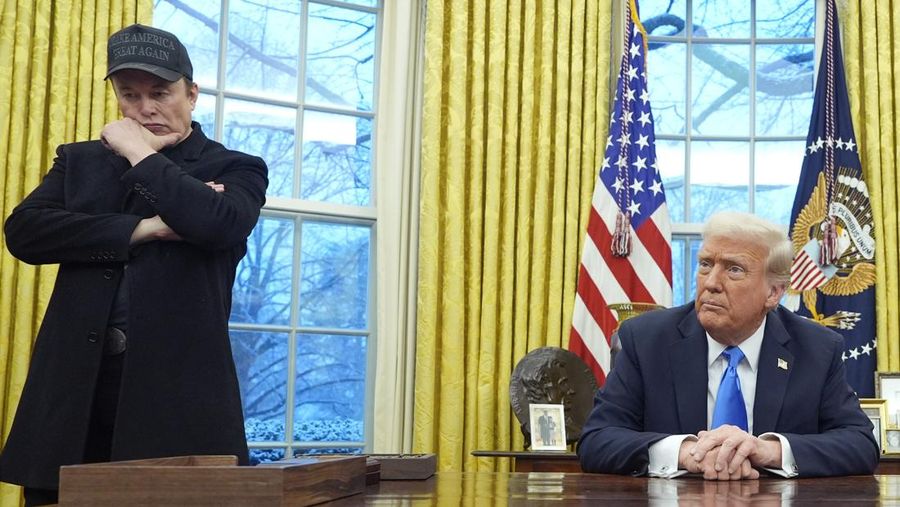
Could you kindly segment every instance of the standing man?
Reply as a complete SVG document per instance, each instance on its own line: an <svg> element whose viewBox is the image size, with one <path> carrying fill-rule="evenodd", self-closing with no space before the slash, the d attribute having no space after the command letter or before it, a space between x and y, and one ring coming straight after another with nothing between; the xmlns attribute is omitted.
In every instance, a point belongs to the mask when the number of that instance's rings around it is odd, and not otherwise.
<svg viewBox="0 0 900 507"><path fill-rule="evenodd" d="M700 473L707 479L729 480L758 477L760 468L785 477L802 477L871 474L879 462L879 452L870 423L844 376L842 336L778 306L790 274L792 248L783 231L774 224L745 213L715 214L704 227L702 247L698 254L697 295L694 304L651 312L625 321L619 331L622 347L605 387L596 394L594 406L577 447L583 471L673 477L686 473Z"/></svg>
<svg viewBox="0 0 900 507"><path fill-rule="evenodd" d="M240 396L227 328L235 270L266 198L267 168L262 159L230 150L207 138L191 117L198 95L187 50L172 33L134 24L112 35L108 42L108 74L124 118L105 125L98 140L59 146L54 164L39 186L12 212L4 227L9 252L29 264L60 264L55 287L35 344L29 372L9 437L0 456L0 480L25 486L26 504L55 503L60 465L194 454L237 455L241 464L248 462Z"/></svg>
<svg viewBox="0 0 900 507"><path fill-rule="evenodd" d="M543 410L543 414L539 417L538 422L540 436L542 445L547 446L551 445L550 438L551 440L551 429L552 419L548 414L547 410Z"/></svg>

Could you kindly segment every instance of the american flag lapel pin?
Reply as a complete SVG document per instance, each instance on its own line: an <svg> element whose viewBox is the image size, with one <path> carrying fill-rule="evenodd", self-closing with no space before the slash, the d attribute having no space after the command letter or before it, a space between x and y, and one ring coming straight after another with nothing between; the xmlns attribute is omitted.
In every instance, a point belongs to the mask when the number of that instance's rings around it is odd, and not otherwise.
<svg viewBox="0 0 900 507"><path fill-rule="evenodd" d="M778 368L785 370L788 370L788 365L787 361L781 358L777 358L777 364Z"/></svg>

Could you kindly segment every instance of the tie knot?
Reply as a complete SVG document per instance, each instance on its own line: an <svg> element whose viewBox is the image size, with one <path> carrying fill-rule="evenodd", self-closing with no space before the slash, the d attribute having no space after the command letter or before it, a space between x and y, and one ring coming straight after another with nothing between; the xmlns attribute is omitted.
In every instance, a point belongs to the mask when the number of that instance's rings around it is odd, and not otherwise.
<svg viewBox="0 0 900 507"><path fill-rule="evenodd" d="M729 367L736 368L742 359L743 359L744 355L740 348L735 346L729 346L721 353L726 359L728 361Z"/></svg>

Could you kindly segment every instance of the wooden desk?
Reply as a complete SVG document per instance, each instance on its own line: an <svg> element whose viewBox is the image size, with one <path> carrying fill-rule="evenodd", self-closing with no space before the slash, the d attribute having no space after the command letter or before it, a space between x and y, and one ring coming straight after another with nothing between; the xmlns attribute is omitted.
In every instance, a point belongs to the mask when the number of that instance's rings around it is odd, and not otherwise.
<svg viewBox="0 0 900 507"><path fill-rule="evenodd" d="M477 450L470 453L474 456L479 457L508 458L514 458L514 472L571 472L578 473L582 472L577 455L573 452L561 451L545 451L535 452L523 451L519 452L511 451L481 451Z"/></svg>
<svg viewBox="0 0 900 507"><path fill-rule="evenodd" d="M595 505L602 501L604 505L645 505L650 501L676 501L699 505L729 505L770 502L775 505L825 502L829 505L886 505L900 503L900 476L890 475L791 480L767 478L751 481L717 482L695 477L671 479L643 478L595 474L559 473L544 473L440 472L425 481L384 481L368 486L365 494L344 498L328 504L337 506L398 504L451 505L503 505L530 502L551 502L556 505L572 503Z"/></svg>
<svg viewBox="0 0 900 507"><path fill-rule="evenodd" d="M557 472L578 473L582 472L577 455L573 452L555 451L532 452L496 451L477 451L472 451L472 455L478 457L514 458L514 472ZM900 475L900 456L882 456L875 473L889 475Z"/></svg>

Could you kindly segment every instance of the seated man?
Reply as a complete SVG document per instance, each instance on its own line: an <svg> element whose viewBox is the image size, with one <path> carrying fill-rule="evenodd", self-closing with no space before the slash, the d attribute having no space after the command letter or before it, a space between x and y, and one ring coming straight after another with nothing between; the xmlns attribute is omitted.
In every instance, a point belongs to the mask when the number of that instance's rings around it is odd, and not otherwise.
<svg viewBox="0 0 900 507"><path fill-rule="evenodd" d="M698 255L697 294L694 304L648 313L625 321L619 330L622 348L606 384L595 396L595 404L576 448L584 471L593 472L673 477L687 473L700 473L707 479L730 480L759 477L759 468L787 477L799 477L871 474L879 462L879 452L871 423L860 407L858 399L846 381L842 358L843 338L836 333L778 306L788 280L793 251L779 226L744 213L721 213L713 216L704 228L702 247Z"/></svg>

